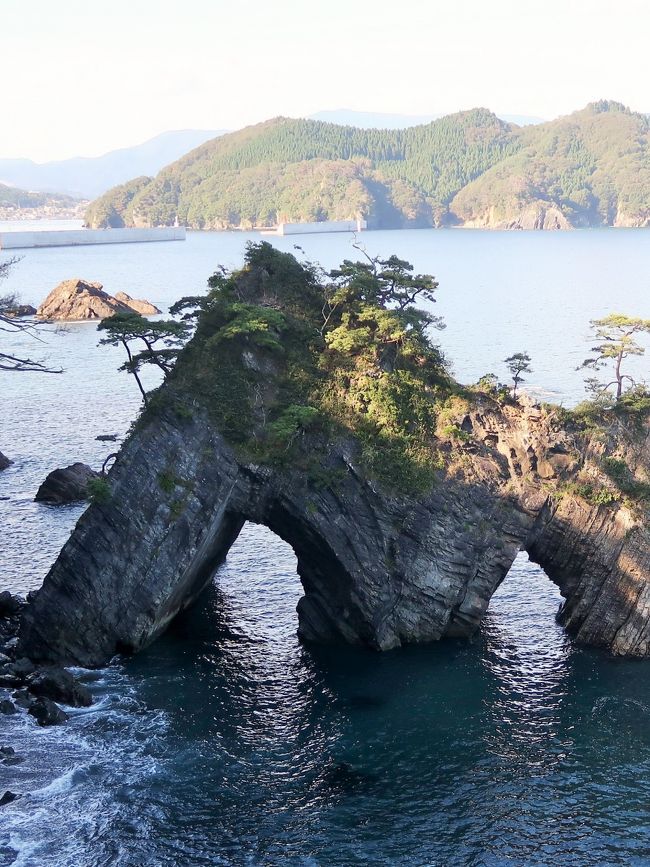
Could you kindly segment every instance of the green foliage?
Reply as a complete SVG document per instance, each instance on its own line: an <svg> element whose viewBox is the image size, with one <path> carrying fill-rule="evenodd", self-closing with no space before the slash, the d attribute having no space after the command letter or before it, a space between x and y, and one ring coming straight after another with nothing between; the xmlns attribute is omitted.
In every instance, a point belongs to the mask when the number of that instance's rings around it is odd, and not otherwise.
<svg viewBox="0 0 650 867"><path fill-rule="evenodd" d="M173 500L170 506L170 516L171 520L177 520L182 514L187 504L187 497L182 498Z"/></svg>
<svg viewBox="0 0 650 867"><path fill-rule="evenodd" d="M650 120L616 103L603 101L555 121L522 128L510 126L483 108L444 117L429 124L402 130L366 130L314 121L279 118L209 141L161 171L155 179L140 178L109 191L88 208L87 225L172 225L176 222L195 228L248 228L285 221L318 221L366 217L373 227L431 226L467 221L483 224L516 223L527 212L532 226L541 212L554 208L566 225L650 225Z"/></svg>
<svg viewBox="0 0 650 867"><path fill-rule="evenodd" d="M119 369L130 373L134 376L146 406L147 396L138 373L144 365L151 364L157 366L165 376L169 376L180 350L190 335L191 327L187 321L166 320L160 321L151 321L134 312L116 314L101 321L98 326L98 331L106 332L107 336L99 341L101 345L123 346L127 354L127 361L123 363ZM145 347L138 352L132 350L132 344Z"/></svg>
<svg viewBox="0 0 650 867"><path fill-rule="evenodd" d="M645 348L638 343L637 336L641 334L650 334L650 321L618 313L614 313L590 323L598 343L591 348L592 356L586 359L580 367L597 371L610 364L613 368L612 375L613 379L603 382L594 377L588 378L586 382L587 389L597 398L606 398L610 389L614 388L616 402L622 398L626 380L633 389L637 385L631 376L623 372L623 362L631 356L639 356L645 354Z"/></svg>
<svg viewBox="0 0 650 867"><path fill-rule="evenodd" d="M513 397L515 397L519 383L525 381L522 373L531 373L532 369L530 365L531 359L528 353L522 352L517 352L505 359L504 361L512 377L514 385L513 390Z"/></svg>
<svg viewBox="0 0 650 867"><path fill-rule="evenodd" d="M282 351L282 345L279 338L285 323L285 318L283 314L276 310L264 308L256 305L233 303L230 309L232 316L228 324L223 326L210 340L212 344L216 345L220 342L245 338L251 345Z"/></svg>
<svg viewBox="0 0 650 867"><path fill-rule="evenodd" d="M476 392L481 392L492 396L499 401L505 401L509 396L510 390L508 386L500 382L495 374L489 373L483 375L471 389Z"/></svg>
<svg viewBox="0 0 650 867"><path fill-rule="evenodd" d="M598 486L590 482L575 482L564 485L564 492L570 495L576 495L592 505L611 505L620 500L620 496L615 492L606 487Z"/></svg>
<svg viewBox="0 0 650 867"><path fill-rule="evenodd" d="M616 403L613 410L620 416L634 418L641 421L650 415L650 393L645 386L639 385L633 387L626 391Z"/></svg>
<svg viewBox="0 0 650 867"><path fill-rule="evenodd" d="M602 461L602 467L604 471L612 480L620 491L635 501L650 499L650 484L637 480L632 472L627 465L624 460L611 457L605 457Z"/></svg>
<svg viewBox="0 0 650 867"><path fill-rule="evenodd" d="M108 503L111 497L111 490L109 482L103 477L89 479L87 486L88 495L91 503L101 505Z"/></svg>
<svg viewBox="0 0 650 867"><path fill-rule="evenodd" d="M188 421L194 418L194 415L191 409L186 405L182 403L177 402L174 406L174 412L178 418L184 420Z"/></svg>
<svg viewBox="0 0 650 867"><path fill-rule="evenodd" d="M319 411L316 407L292 404L282 411L276 420L269 424L268 429L269 438L274 445L278 444L287 446L291 445L296 436L312 427L319 417Z"/></svg>
<svg viewBox="0 0 650 867"><path fill-rule="evenodd" d="M442 434L447 437L463 442L467 442L471 441L472 437L470 433L464 430L454 423L450 425L447 425L442 428Z"/></svg>
<svg viewBox="0 0 650 867"><path fill-rule="evenodd" d="M8 218L12 210L35 210L44 206L51 208L73 208L81 202L71 196L55 193L28 191L13 187L0 183L0 211L7 212L3 219Z"/></svg>
<svg viewBox="0 0 650 867"><path fill-rule="evenodd" d="M555 209L568 226L648 225L650 221L649 193L650 189L650 121L646 115L633 113L618 103L602 102L593 104L582 110L548 123L522 128L516 132L517 147L457 194L449 206L460 220L492 225L515 223L524 214L528 213L531 227L538 215L550 208Z"/></svg>
<svg viewBox="0 0 650 867"><path fill-rule="evenodd" d="M183 353L168 382L175 399L206 408L226 438L242 455L256 462L300 466L309 478L320 476L309 443L352 437L358 442L360 459L370 474L395 490L422 490L433 483L433 472L441 465L435 443L436 403L445 397L451 386L442 357L428 334L431 328L443 326L439 319L412 306L420 296L434 302L435 281L428 275L414 275L411 265L396 258L347 262L329 274L265 243L248 245L243 268L232 273L218 271L209 279L210 291L201 304L187 302L197 319L196 334Z"/></svg>
<svg viewBox="0 0 650 867"><path fill-rule="evenodd" d="M176 488L179 484L178 478L172 473L168 471L163 471L158 474L158 481L161 489L164 493L169 494L173 493Z"/></svg>
<svg viewBox="0 0 650 867"><path fill-rule="evenodd" d="M134 195L127 184L109 191L88 208L87 224L100 227L116 216L127 225L173 225L175 221L197 228L221 228L272 225L282 221L317 221L367 217L378 226L433 225L445 220L449 201L463 186L517 147L516 133L487 110L479 109L446 117L424 126L400 130L365 130L314 121L280 118L207 142L164 170L146 184L133 180Z"/></svg>
<svg viewBox="0 0 650 867"><path fill-rule="evenodd" d="M103 196L91 203L85 215L85 224L92 228L121 228L125 226L124 214L136 195L152 181L151 177L141 176L111 189L110 193Z"/></svg>

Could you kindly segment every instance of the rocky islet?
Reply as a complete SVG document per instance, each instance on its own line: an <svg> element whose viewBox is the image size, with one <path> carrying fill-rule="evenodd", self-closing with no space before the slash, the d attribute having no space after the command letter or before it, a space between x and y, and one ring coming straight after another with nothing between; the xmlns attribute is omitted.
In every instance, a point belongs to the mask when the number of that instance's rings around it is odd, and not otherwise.
<svg viewBox="0 0 650 867"><path fill-rule="evenodd" d="M208 372L196 362L204 351L221 378L220 334L211 329L217 312L205 316L200 345L190 342L172 376L143 415L107 477L107 496L85 513L22 618L19 652L38 661L100 666L117 653L137 651L153 640L206 586L246 521L264 524L293 547L305 595L298 606L300 635L311 641L356 643L380 650L473 633L520 549L542 566L566 598L559 618L578 641L632 657L650 655L649 581L650 547L645 500L627 495L646 486L650 470L648 419L611 414L590 427L556 407L543 407L480 390L466 391L454 385L433 445L440 459L420 491L401 490L381 480L368 466L360 437L351 430L325 433L296 426L287 446L273 457L256 457L231 438L222 405L214 409L203 390ZM282 388L283 365L272 326L258 345L237 331L233 357L249 388L253 448L263 433ZM259 316L278 323L282 286L272 287L273 267L295 267L272 259L259 273L244 269L236 292L248 292ZM613 460L626 468L628 494L616 485L606 468ZM291 419L312 417L309 407L293 405ZM387 356L379 373L372 377L395 376Z"/></svg>
<svg viewBox="0 0 650 867"><path fill-rule="evenodd" d="M122 291L113 296L105 292L102 283L87 281L77 277L62 282L54 288L36 310L38 318L50 321L71 321L100 320L118 313L138 313L145 316L153 315L161 313L159 308L147 301L134 299Z"/></svg>

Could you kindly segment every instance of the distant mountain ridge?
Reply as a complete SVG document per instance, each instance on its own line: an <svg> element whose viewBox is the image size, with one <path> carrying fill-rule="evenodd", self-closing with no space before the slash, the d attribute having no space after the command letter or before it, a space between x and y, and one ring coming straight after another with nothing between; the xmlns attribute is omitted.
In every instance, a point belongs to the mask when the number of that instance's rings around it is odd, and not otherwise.
<svg viewBox="0 0 650 867"><path fill-rule="evenodd" d="M650 226L650 119L613 101L601 101L556 120L523 127L510 124L483 108L450 115L419 126L391 130L342 126L315 120L278 118L208 141L161 171L155 178L141 177L115 188L91 204L85 218L90 226L147 226L183 224L193 228L252 228L281 222L335 220L364 217L371 228L463 226L516 229L552 229L588 226Z"/></svg>
<svg viewBox="0 0 650 867"><path fill-rule="evenodd" d="M360 111L342 108L342 109L320 111L309 116L309 119L343 125L354 126L365 129L404 129L409 127L427 124L444 116L444 114L413 115L394 113ZM533 116L501 114L496 113L501 120L520 126L543 123L545 119Z"/></svg>
<svg viewBox="0 0 650 867"><path fill-rule="evenodd" d="M141 144L112 151L98 157L80 157L40 164L28 159L0 159L0 183L27 190L65 194L84 199L90 199L102 194L112 187L139 175L154 175L162 168L203 143L222 134L225 130L179 130L165 132Z"/></svg>

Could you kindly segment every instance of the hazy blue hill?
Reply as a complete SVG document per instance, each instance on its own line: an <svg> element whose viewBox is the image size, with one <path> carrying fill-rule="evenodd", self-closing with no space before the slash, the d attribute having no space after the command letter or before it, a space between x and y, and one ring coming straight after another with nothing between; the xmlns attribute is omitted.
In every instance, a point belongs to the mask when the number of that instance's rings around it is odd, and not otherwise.
<svg viewBox="0 0 650 867"><path fill-rule="evenodd" d="M39 164L27 159L0 159L0 182L29 190L64 193L87 199L100 195L112 187L139 175L154 175L163 167L204 142L221 134L223 130L180 130L165 132L141 144L108 152L102 156L87 158L81 157Z"/></svg>

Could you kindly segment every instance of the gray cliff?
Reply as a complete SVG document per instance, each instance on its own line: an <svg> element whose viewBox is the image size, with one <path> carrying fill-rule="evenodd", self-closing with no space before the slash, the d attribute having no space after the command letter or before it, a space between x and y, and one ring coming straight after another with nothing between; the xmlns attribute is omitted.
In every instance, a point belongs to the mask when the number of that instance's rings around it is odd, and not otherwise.
<svg viewBox="0 0 650 867"><path fill-rule="evenodd" d="M647 508L650 497L650 430L647 411L595 413L586 420L560 409L516 402L497 389L463 388L452 380L428 331L435 318L409 306L421 292L431 301L436 282L397 259L345 264L324 284L312 267L266 244L250 245L242 271L211 277L211 292L200 300L196 334L183 351L170 377L152 398L110 472L23 615L19 651L35 660L100 666L118 652L135 652L149 643L206 588L246 520L266 525L294 548L304 593L298 607L300 635L315 642L344 641L381 650L475 632L492 596L521 549L543 567L565 597L560 620L579 641L629 655L650 656L650 539Z"/></svg>
<svg viewBox="0 0 650 867"><path fill-rule="evenodd" d="M338 470L337 483L323 488L303 475L240 462L205 415L183 421L171 414L145 427L128 442L110 474L110 500L87 509L24 618L21 646L33 658L89 665L100 665L117 653L138 651L163 631L177 613L193 601L211 579L246 520L264 524L294 548L305 593L298 606L300 635L314 641L343 641L384 649L451 636L470 635L477 627L495 591L521 548L545 569L565 597L561 620L580 642L607 647L616 653L641 656L650 654L650 539L646 528L625 505L594 505L575 495L552 496L562 480L589 466L590 455L580 453L550 415L536 407L502 407L486 398L461 421L473 434L472 446L457 446L458 466L421 499L389 495L358 470L353 443L341 443L326 456L329 470ZM647 429L637 452L647 459L649 441Z"/></svg>

